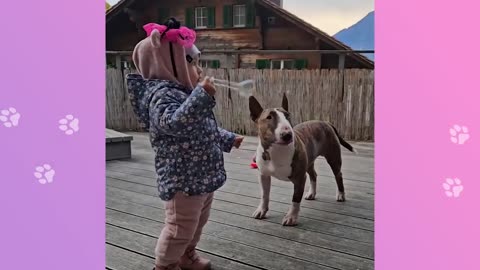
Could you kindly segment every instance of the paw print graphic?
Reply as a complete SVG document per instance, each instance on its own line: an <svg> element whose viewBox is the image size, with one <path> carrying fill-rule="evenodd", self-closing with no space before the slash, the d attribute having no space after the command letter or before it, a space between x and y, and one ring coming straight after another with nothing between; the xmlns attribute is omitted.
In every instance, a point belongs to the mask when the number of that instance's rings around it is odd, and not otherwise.
<svg viewBox="0 0 480 270"><path fill-rule="evenodd" d="M73 115L66 115L64 119L63 117L60 121L59 119L59 129L64 132L65 132L66 135L71 135L79 131L79 119L74 117Z"/></svg>
<svg viewBox="0 0 480 270"><path fill-rule="evenodd" d="M444 190L447 197L452 197L456 198L459 197L464 188L462 184L460 179L456 178L452 179L451 178L447 178L443 185Z"/></svg>
<svg viewBox="0 0 480 270"><path fill-rule="evenodd" d="M35 178L36 177L40 184L43 184L52 183L55 175L55 172L52 167L48 164L43 164L45 165L36 167L34 174Z"/></svg>
<svg viewBox="0 0 480 270"><path fill-rule="evenodd" d="M16 109L12 107L9 108L1 111L0 116L0 121L5 127L9 128L18 126L20 117L21 117L20 113L18 113Z"/></svg>
<svg viewBox="0 0 480 270"><path fill-rule="evenodd" d="M465 126L455 125L451 128L450 129L451 141L456 144L463 145L470 137L468 128Z"/></svg>

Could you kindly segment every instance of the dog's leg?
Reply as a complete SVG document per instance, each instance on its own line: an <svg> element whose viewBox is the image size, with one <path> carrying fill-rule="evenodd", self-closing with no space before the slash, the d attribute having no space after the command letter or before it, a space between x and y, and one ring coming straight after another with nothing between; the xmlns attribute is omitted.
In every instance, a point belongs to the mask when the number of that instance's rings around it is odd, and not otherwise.
<svg viewBox="0 0 480 270"><path fill-rule="evenodd" d="M292 205L288 212L285 216L282 223L285 226L293 226L297 225L300 208L300 204L303 197L306 179L306 174L305 174L302 179L296 179L296 181L293 181L294 185L294 192L292 200Z"/></svg>
<svg viewBox="0 0 480 270"><path fill-rule="evenodd" d="M310 182L310 188L308 193L305 197L306 200L314 200L316 195L316 184L317 174L314 167L314 164L313 164L308 168L307 172L309 176Z"/></svg>
<svg viewBox="0 0 480 270"><path fill-rule="evenodd" d="M337 185L337 191L336 200L340 202L342 202L346 200L345 191L343 183L343 178L341 170L342 162L340 149L337 149L339 150L334 152L330 155L326 156L326 159L334 174Z"/></svg>
<svg viewBox="0 0 480 270"><path fill-rule="evenodd" d="M271 177L262 175L259 178L260 183L261 187L261 201L257 209L253 214L254 219L261 219L265 218L269 205L269 200L271 184Z"/></svg>

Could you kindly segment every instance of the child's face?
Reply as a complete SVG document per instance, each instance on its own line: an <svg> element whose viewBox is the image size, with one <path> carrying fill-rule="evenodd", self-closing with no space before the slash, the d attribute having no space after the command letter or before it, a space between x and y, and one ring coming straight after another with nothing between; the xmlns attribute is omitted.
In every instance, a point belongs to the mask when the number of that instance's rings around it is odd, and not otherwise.
<svg viewBox="0 0 480 270"><path fill-rule="evenodd" d="M191 81L193 85L197 85L200 82L203 70L199 65L199 56L195 57L191 63L188 63L190 78Z"/></svg>

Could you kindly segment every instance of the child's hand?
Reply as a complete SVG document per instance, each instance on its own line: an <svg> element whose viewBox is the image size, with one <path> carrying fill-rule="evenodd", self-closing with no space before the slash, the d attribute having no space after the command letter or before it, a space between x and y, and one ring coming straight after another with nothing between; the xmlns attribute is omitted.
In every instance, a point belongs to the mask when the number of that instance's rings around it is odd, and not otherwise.
<svg viewBox="0 0 480 270"><path fill-rule="evenodd" d="M236 136L234 142L233 146L238 149L241 145L244 139L244 137L242 136Z"/></svg>
<svg viewBox="0 0 480 270"><path fill-rule="evenodd" d="M207 76L203 80L200 84L210 96L214 96L216 92L216 91L212 78Z"/></svg>

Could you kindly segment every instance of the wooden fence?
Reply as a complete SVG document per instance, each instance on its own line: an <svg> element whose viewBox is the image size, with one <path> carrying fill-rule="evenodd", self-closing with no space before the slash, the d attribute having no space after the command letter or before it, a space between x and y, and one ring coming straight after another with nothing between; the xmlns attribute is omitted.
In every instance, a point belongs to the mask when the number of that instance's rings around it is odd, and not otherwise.
<svg viewBox="0 0 480 270"><path fill-rule="evenodd" d="M248 79L255 80L255 89L253 94L264 107L280 107L283 93L287 94L294 124L304 121L316 119L329 121L336 126L341 135L348 140L365 141L373 141L374 133L374 71L361 69L331 70L267 70L245 69L214 69L205 70L205 74L221 79L225 79L236 82ZM107 71L106 92L106 122L107 128L123 131L140 131L141 128L137 121L128 98L125 81L125 74L135 72L130 70L121 71L110 67ZM237 133L247 135L256 135L255 127L249 117L248 98L240 96L234 91L218 88L216 97L217 105L214 110L220 126Z"/></svg>

